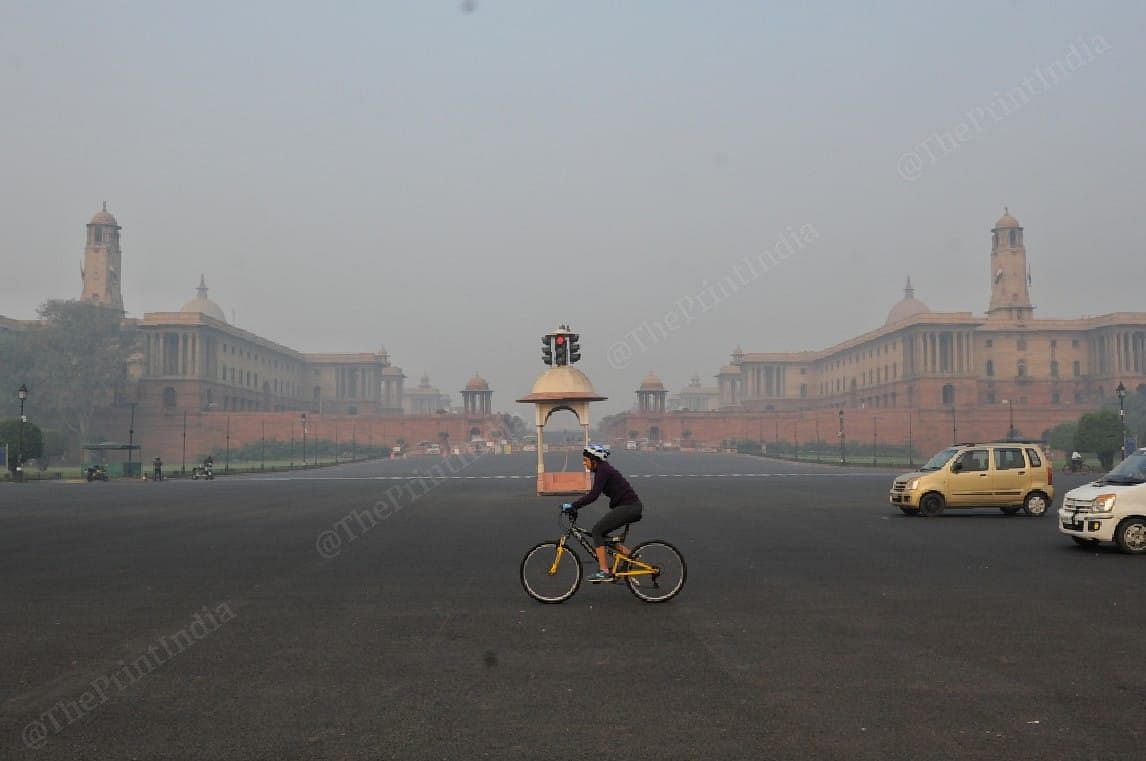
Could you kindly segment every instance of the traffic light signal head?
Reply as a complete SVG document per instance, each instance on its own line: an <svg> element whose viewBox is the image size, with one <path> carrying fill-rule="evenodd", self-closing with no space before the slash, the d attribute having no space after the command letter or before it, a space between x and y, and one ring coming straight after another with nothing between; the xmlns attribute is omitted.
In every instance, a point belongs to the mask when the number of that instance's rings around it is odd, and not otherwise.
<svg viewBox="0 0 1146 761"><path fill-rule="evenodd" d="M547 335L542 337L543 351L542 350L543 362L547 365L553 365L553 349L552 342L553 336Z"/></svg>
<svg viewBox="0 0 1146 761"><path fill-rule="evenodd" d="M567 336L564 334L557 334L554 339L555 347L555 365L560 366L568 364L568 349Z"/></svg>
<svg viewBox="0 0 1146 761"><path fill-rule="evenodd" d="M568 359L570 365L576 363L581 357L579 349L579 334L569 334L567 337L569 342L568 351L569 352Z"/></svg>

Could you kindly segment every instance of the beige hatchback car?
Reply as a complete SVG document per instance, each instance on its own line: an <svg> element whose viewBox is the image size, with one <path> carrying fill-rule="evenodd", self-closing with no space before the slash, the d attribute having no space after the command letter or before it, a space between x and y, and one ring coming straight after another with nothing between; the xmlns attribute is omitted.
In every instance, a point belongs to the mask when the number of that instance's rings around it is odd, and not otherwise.
<svg viewBox="0 0 1146 761"><path fill-rule="evenodd" d="M888 500L908 515L938 516L946 509L996 507L1011 516L1021 510L1031 516L1043 516L1054 498L1053 467L1036 442L992 442L959 444L940 451L917 471L895 477Z"/></svg>

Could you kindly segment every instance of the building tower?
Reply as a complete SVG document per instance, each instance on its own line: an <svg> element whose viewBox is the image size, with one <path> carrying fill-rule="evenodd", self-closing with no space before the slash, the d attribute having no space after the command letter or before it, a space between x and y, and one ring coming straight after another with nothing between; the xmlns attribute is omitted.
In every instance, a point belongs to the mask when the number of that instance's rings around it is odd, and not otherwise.
<svg viewBox="0 0 1146 761"><path fill-rule="evenodd" d="M81 274L83 286L81 300L111 307L124 312L121 288L122 264L119 235L121 228L113 215L108 212L104 201L102 210L97 213L88 224L83 264Z"/></svg>
<svg viewBox="0 0 1146 761"><path fill-rule="evenodd" d="M466 416L488 416L492 414L492 391L487 383L476 371L474 376L468 381L465 388L461 393L463 398L464 409Z"/></svg>
<svg viewBox="0 0 1146 761"><path fill-rule="evenodd" d="M643 380L640 387L637 391L638 403L638 411L643 413L664 414L666 410L667 391L662 381L651 371Z"/></svg>
<svg viewBox="0 0 1146 761"><path fill-rule="evenodd" d="M988 319L1024 320L1033 318L1034 307L1030 303L1028 286L1030 277L1023 237L1023 229L1007 209L992 229L991 272L991 292Z"/></svg>

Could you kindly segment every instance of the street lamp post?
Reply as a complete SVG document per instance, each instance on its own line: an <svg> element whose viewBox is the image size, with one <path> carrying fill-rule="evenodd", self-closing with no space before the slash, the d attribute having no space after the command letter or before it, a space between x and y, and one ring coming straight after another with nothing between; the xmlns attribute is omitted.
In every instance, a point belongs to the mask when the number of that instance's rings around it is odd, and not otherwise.
<svg viewBox="0 0 1146 761"><path fill-rule="evenodd" d="M816 454L816 459L817 463L821 462L821 456L820 452L821 448L821 443L819 428L818 411L814 420L815 424Z"/></svg>
<svg viewBox="0 0 1146 761"><path fill-rule="evenodd" d="M1127 434L1126 436L1125 418L1124 401L1127 391L1121 380L1116 389L1116 393L1119 401L1119 408L1120 424L1122 457L1127 456L1126 447Z"/></svg>
<svg viewBox="0 0 1146 761"><path fill-rule="evenodd" d="M134 435L134 420L137 403L133 402L131 404L131 416L129 426L129 441L127 475L130 477L132 470L131 466L132 462Z"/></svg>
<svg viewBox="0 0 1146 761"><path fill-rule="evenodd" d="M910 407L907 411L907 445L908 463L909 467L913 467L913 453L912 430L912 416Z"/></svg>
<svg viewBox="0 0 1146 761"><path fill-rule="evenodd" d="M226 440L225 473L229 474L230 446L230 419L228 415L226 426Z"/></svg>
<svg viewBox="0 0 1146 761"><path fill-rule="evenodd" d="M186 467L186 450L187 428L187 412L185 411L183 415L182 446L182 451L181 476L185 475Z"/></svg>
<svg viewBox="0 0 1146 761"><path fill-rule="evenodd" d="M840 443L840 460L841 464L846 464L845 436L844 419L845 414L842 408L838 411L839 427L838 435Z"/></svg>
<svg viewBox="0 0 1146 761"><path fill-rule="evenodd" d="M951 415L952 435L952 441L953 445L957 444L958 438L957 439L956 416L956 410L953 403L950 408Z"/></svg>
<svg viewBox="0 0 1146 761"><path fill-rule="evenodd" d="M873 416L873 444L872 465L877 466L878 438L878 422L879 418L877 416Z"/></svg>
<svg viewBox="0 0 1146 761"><path fill-rule="evenodd" d="M18 439L17 456L15 466L15 474L17 482L23 482L23 457L22 450L23 428L25 420L24 407L29 391L23 383L18 390L17 395L20 402L20 413L18 431Z"/></svg>
<svg viewBox="0 0 1146 761"><path fill-rule="evenodd" d="M1008 405L1009 415L1009 422L1007 436L1008 441L1015 439L1015 433L1013 411L1013 400L1009 399L1005 399L1001 401Z"/></svg>
<svg viewBox="0 0 1146 761"><path fill-rule="evenodd" d="M307 463L306 443L307 435L307 417L306 413L301 413L302 441L302 452L303 466L305 467Z"/></svg>

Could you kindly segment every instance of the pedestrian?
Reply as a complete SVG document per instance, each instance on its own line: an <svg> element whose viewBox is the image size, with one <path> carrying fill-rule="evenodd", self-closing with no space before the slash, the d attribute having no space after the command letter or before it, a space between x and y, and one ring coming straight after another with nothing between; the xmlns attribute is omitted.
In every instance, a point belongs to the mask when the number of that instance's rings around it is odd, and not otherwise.
<svg viewBox="0 0 1146 761"><path fill-rule="evenodd" d="M153 480L158 481L162 480L162 459L157 455L153 460Z"/></svg>

